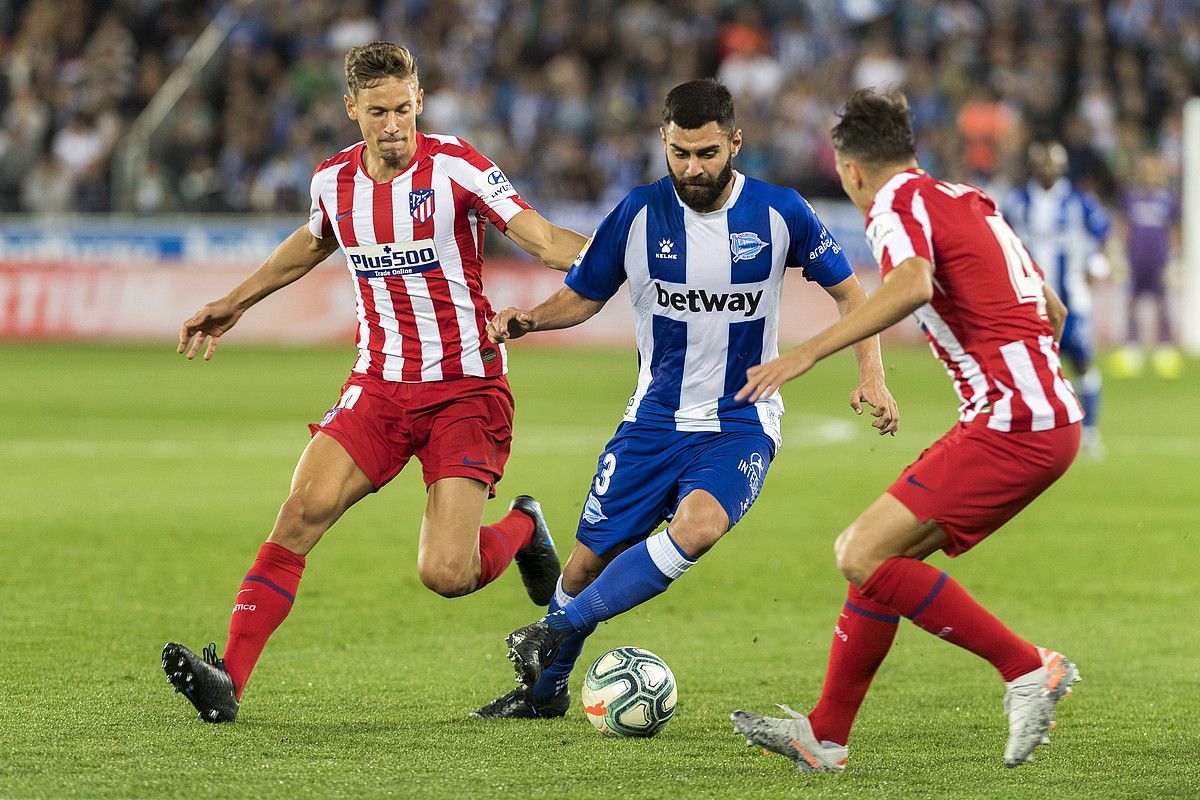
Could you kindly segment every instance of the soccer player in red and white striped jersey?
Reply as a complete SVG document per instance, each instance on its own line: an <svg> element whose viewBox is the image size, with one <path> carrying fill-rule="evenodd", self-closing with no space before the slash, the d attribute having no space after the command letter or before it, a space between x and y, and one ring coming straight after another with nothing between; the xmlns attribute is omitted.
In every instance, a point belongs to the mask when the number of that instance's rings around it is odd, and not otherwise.
<svg viewBox="0 0 1200 800"><path fill-rule="evenodd" d="M842 771L851 726L872 679L891 646L900 617L991 662L1006 683L1005 708L1009 716L1009 736L1003 759L1010 768L1027 762L1047 734L1056 705L1079 675L1074 665L1059 654L1024 641L968 595L955 580L922 560L940 549L952 558L970 549L1018 513L1067 470L1079 449L1082 408L1060 369L1057 341L1067 312L991 199L976 187L936 180L918 167L905 99L862 90L851 96L833 133L838 170L844 190L866 217L867 236L884 277L880 287L859 309L775 361L750 369L740 396L753 402L810 369L817 361L914 314L950 375L961 402L959 422L901 473L900 477L839 536L835 548L838 567L851 584L835 630L825 684L818 704L808 714L782 720L736 711L734 725L753 742L790 757L808 771Z"/></svg>
<svg viewBox="0 0 1200 800"><path fill-rule="evenodd" d="M246 682L267 640L290 611L309 550L351 505L387 484L414 455L421 461L428 492L418 550L418 573L425 586L447 598L469 594L498 577L515 558L532 600L547 605L560 575L559 560L536 500L520 495L502 520L481 527L484 506L501 476L509 453L513 412L504 346L488 341L487 323L494 314L483 291L481 273L485 222L489 222L525 250L555 269L566 271L587 241L584 236L548 223L522 200L499 167L457 137L418 133L415 124L424 99L410 51L391 43L377 42L352 49L346 56L346 114L358 123L364 139L320 164L312 179L310 220L282 243L257 271L221 299L208 304L182 325L178 350L191 360L200 350L209 361L219 340L253 304L306 274L341 246L355 287L359 356L337 402L311 430L313 437L298 462L290 493L236 597L224 659L210 646L202 658L176 642L165 647L162 660L169 679L210 723L234 720Z"/></svg>

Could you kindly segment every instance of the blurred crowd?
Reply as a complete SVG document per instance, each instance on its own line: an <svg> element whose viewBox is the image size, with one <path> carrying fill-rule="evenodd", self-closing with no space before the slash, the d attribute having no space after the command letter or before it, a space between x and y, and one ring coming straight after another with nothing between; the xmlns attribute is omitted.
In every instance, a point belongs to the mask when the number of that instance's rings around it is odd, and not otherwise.
<svg viewBox="0 0 1200 800"><path fill-rule="evenodd" d="M1172 180L1178 180L1182 150L1181 109L1185 99L1200 92L1200 2L1189 0L446 0L0 0L0 211L291 212L307 209L310 172L319 161L359 138L343 107L342 56L353 45L383 38L407 45L417 57L426 98L421 130L459 134L502 165L524 195L539 202L613 203L634 186L663 174L657 130L662 99L670 86L695 77L714 74L732 88L745 138L739 169L817 197L839 195L828 134L840 102L856 86L903 87L911 101L922 163L937 175L994 186L1020 178L1025 145L1031 137L1059 137L1069 152L1071 177L1110 197L1142 151L1159 151ZM238 20L205 80L190 87L150 141L149 157L128 187L114 178L114 159L127 132L209 22L221 11Z"/></svg>

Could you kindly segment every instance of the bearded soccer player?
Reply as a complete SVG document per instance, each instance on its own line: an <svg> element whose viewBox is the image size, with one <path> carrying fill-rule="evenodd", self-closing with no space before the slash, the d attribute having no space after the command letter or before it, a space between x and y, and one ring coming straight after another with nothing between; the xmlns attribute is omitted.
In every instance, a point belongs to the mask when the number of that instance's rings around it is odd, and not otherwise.
<svg viewBox="0 0 1200 800"><path fill-rule="evenodd" d="M669 174L655 183L635 189L608 215L566 278L564 288L532 310L504 309L490 323L493 341L577 325L592 317L627 281L635 315L640 368L637 386L616 432L600 456L577 530L577 539L546 617L512 633L508 641L521 686L473 713L490 719L563 717L570 703L568 680L584 641L597 625L662 593L739 522L755 501L779 445L783 403L777 396L750 403L734 401L748 368L776 357L782 282L790 267L822 286L846 315L867 297L837 244L799 193L750 178L732 169L742 141L729 90L711 78L676 86L666 97L661 134ZM895 432L899 413L885 385L877 339L868 338L858 346L859 380L849 399L856 413L871 405L880 434ZM670 526L654 533L665 519Z"/></svg>
<svg viewBox="0 0 1200 800"><path fill-rule="evenodd" d="M951 375L961 402L959 423L931 446L837 538L835 550L838 568L849 581L848 596L835 630L825 683L818 704L807 714L779 720L739 710L732 715L735 728L752 744L789 757L804 771L843 771L852 723L874 675L891 646L902 615L927 632L966 649L992 664L1006 683L1004 706L1010 722L1004 763L1011 768L1028 762L1052 725L1055 708L1079 676L1075 665L1058 653L1026 642L973 599L953 578L922 560L940 549L953 558L969 550L1018 513L1066 471L1079 449L1082 408L1060 368L1057 342L1066 316L1065 308L989 197L975 187L936 180L918 167L907 104L902 97L884 97L863 89L850 98L832 135L843 189L866 217L866 233L885 280L868 301L823 332L771 362L749 369L738 398L759 402L827 356L915 314L934 351Z"/></svg>
<svg viewBox="0 0 1200 800"><path fill-rule="evenodd" d="M501 477L510 448L513 410L504 346L489 341L485 327L493 312L482 291L481 266L485 221L553 268L566 270L585 244L584 236L553 226L528 207L496 165L459 138L417 132L415 123L424 103L416 66L407 48L380 41L352 49L345 58L347 114L359 124L364 139L320 164L312 178L310 220L282 243L257 271L221 299L208 304L182 325L178 351L191 360L200 350L210 360L218 341L253 304L306 274L341 246L356 291L359 356L337 402L311 430L313 437L301 456L275 524L238 590L223 660L210 644L202 658L176 642L163 648L163 666L172 685L185 695L207 723L234 721L250 674L268 639L291 610L308 554L331 525L353 504L388 483L414 455L421 461L428 495L420 532L417 569L424 586L448 598L470 594L497 578L515 558L532 601L547 605L560 575L559 560L537 501L519 495L504 518L481 527L484 506Z"/></svg>

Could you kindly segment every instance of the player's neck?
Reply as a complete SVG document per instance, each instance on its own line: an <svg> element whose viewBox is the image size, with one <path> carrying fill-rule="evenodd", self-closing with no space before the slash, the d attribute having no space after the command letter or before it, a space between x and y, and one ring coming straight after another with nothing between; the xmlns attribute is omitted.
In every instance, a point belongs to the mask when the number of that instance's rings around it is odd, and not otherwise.
<svg viewBox="0 0 1200 800"><path fill-rule="evenodd" d="M390 165L380 156L372 151L370 147L364 147L362 160L364 169L370 178L378 183L386 183L407 170L411 166L416 154L415 142L411 151L402 153L400 158L394 162L395 166Z"/></svg>
<svg viewBox="0 0 1200 800"><path fill-rule="evenodd" d="M868 212L874 201L875 197L882 188L897 175L920 167L915 159L913 161L894 165L887 165L870 172L863 171L863 183L862 190L856 197L852 198L856 205L864 214Z"/></svg>

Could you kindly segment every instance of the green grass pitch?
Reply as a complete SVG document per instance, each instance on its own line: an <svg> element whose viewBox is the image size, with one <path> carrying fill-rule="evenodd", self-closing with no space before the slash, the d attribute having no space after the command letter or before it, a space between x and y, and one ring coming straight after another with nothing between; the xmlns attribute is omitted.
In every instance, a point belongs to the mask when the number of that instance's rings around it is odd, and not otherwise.
<svg viewBox="0 0 1200 800"><path fill-rule="evenodd" d="M165 348L0 345L0 798L330 797L513 798L1087 798L1200 797L1200 627L1197 612L1200 363L1190 361L1183 380L1108 381L1103 415L1109 455L1100 463L1083 460L1025 513L963 559L934 558L1020 633L1077 659L1085 680L1061 710L1054 744L1020 770L1003 769L1002 684L988 665L907 625L862 711L844 776L804 776L785 760L745 748L726 718L737 707L769 712L777 701L807 709L819 692L832 625L844 593L831 553L833 538L922 448L952 423L955 404L947 379L926 350L891 350L884 355L903 417L900 436L882 439L845 407L854 369L844 354L786 388L785 443L756 506L736 530L667 594L600 628L587 645L585 664L610 647L636 643L661 655L674 669L681 694L676 719L653 741L619 741L598 736L576 705L565 719L543 722L471 721L466 714L513 685L502 637L535 617L514 570L474 596L448 601L422 589L415 575L416 532L425 493L415 468L351 511L314 551L292 615L268 645L234 726L205 726L167 685L158 661L164 641L223 645L233 594L283 499L310 422L333 403L354 356L345 349L256 349L230 340L211 364L187 363ZM587 483L635 380L632 352L543 350L518 343L510 352L518 422L513 456L489 518L516 492L539 496L563 551L568 549Z"/></svg>

